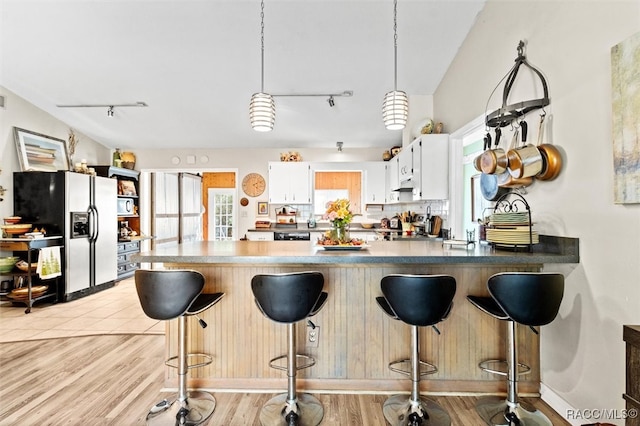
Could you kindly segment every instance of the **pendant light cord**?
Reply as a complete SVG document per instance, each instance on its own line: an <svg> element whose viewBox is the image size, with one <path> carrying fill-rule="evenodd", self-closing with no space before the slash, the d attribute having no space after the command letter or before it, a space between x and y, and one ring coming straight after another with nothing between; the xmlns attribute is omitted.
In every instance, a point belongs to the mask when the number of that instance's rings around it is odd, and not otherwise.
<svg viewBox="0 0 640 426"><path fill-rule="evenodd" d="M261 3L261 59L261 92L264 93L264 0L262 0Z"/></svg>
<svg viewBox="0 0 640 426"><path fill-rule="evenodd" d="M397 31L397 0L394 0L394 27L393 25L394 33L394 90L398 91L397 90L397 38L398 40Z"/></svg>

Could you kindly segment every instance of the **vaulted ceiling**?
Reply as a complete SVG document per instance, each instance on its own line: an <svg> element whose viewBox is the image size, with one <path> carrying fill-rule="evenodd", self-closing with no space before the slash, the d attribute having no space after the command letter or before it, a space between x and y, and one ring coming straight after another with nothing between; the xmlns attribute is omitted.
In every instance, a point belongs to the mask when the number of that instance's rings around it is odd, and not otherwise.
<svg viewBox="0 0 640 426"><path fill-rule="evenodd" d="M276 97L276 123L273 132L259 133L251 129L247 112L251 95L261 89L260 0L0 0L0 84L105 146L128 148L314 147L323 148L335 147L336 141L344 141L345 147L387 147L401 139L401 132L385 130L381 116L382 98L394 86L393 0L266 0L264 12L264 91L273 94L337 94L353 90L353 97L334 97L335 105L330 108L327 97ZM484 0L399 0L397 21L398 45L398 88L413 96L433 94L484 4ZM107 117L107 107L81 108L62 108L57 105L110 105L146 102L147 107L115 107L113 117Z"/></svg>

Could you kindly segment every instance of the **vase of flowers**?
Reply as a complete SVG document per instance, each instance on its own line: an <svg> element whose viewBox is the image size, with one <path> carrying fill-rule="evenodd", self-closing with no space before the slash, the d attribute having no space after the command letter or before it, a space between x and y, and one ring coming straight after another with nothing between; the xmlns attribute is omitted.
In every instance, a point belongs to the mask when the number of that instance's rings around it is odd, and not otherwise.
<svg viewBox="0 0 640 426"><path fill-rule="evenodd" d="M328 236L331 241L337 244L347 244L351 242L349 230L349 225L353 216L350 207L350 202L346 199L339 199L328 203L326 213L323 215L323 219L329 220L332 226Z"/></svg>

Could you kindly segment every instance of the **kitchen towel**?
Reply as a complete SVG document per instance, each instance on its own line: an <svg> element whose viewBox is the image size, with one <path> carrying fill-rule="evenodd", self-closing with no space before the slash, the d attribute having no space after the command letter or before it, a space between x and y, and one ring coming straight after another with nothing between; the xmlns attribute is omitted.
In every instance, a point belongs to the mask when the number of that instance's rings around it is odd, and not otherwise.
<svg viewBox="0 0 640 426"><path fill-rule="evenodd" d="M48 247L40 249L40 250L36 272L38 273L41 279L49 279L57 277L61 275L61 270L60 247Z"/></svg>

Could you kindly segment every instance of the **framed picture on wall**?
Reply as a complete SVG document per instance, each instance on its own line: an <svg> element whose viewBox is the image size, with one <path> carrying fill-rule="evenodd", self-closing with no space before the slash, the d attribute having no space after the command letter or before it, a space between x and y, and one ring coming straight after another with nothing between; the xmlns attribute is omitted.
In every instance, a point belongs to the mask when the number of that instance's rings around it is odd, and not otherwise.
<svg viewBox="0 0 640 426"><path fill-rule="evenodd" d="M14 127L14 136L20 165L22 171L56 171L60 170L69 171L69 163L66 142L63 140L23 129Z"/></svg>
<svg viewBox="0 0 640 426"><path fill-rule="evenodd" d="M268 215L268 203L266 202L259 202L257 203L258 215L263 216Z"/></svg>

